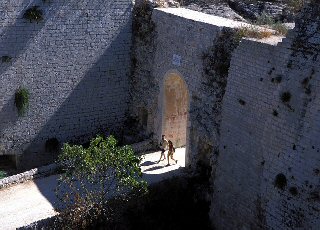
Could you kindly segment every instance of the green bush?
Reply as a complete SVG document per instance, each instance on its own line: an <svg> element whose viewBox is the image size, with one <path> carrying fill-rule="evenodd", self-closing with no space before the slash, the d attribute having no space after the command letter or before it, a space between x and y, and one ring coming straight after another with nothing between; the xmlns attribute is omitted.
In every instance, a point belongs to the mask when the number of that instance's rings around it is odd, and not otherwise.
<svg viewBox="0 0 320 230"><path fill-rule="evenodd" d="M262 13L257 19L255 24L258 25L262 25L267 26L267 27L276 31L275 33L276 35L280 35L284 36L287 35L288 31L288 27L284 24L280 22L276 22L273 18L268 15L264 13Z"/></svg>
<svg viewBox="0 0 320 230"><path fill-rule="evenodd" d="M23 16L23 18L24 18L30 21L31 22L35 21L35 22L39 23L38 22L43 20L43 14L41 9L39 9L39 6L34 6L26 10Z"/></svg>
<svg viewBox="0 0 320 230"><path fill-rule="evenodd" d="M16 91L15 96L15 104L18 110L19 117L20 116L24 116L26 113L28 109L29 105L29 93L28 89L24 88L20 88Z"/></svg>
<svg viewBox="0 0 320 230"><path fill-rule="evenodd" d="M0 180L6 177L7 177L7 176L6 172L0 170Z"/></svg>
<svg viewBox="0 0 320 230"><path fill-rule="evenodd" d="M8 56L3 56L2 55L1 60L3 63L7 63L11 61L12 59L12 57Z"/></svg>
<svg viewBox="0 0 320 230"><path fill-rule="evenodd" d="M142 175L140 167L141 157L136 156L130 146L117 146L117 140L112 136L105 138L101 136L97 136L96 138L92 139L88 148L78 145L74 145L64 144L63 151L59 157L58 163L60 164L64 173L61 175L56 192L57 196L62 203L64 208L60 210L60 222L63 223L62 229L82 229L93 225L103 219L110 218L110 198L115 197L121 197L127 200L131 195L144 194L147 190L146 183L140 179Z"/></svg>

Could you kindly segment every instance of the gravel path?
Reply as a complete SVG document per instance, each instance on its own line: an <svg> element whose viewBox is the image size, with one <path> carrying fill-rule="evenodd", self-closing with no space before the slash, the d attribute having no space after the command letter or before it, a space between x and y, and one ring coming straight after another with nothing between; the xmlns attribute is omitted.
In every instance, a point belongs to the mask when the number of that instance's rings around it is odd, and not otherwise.
<svg viewBox="0 0 320 230"><path fill-rule="evenodd" d="M54 210L54 206L57 201L55 196L54 189L56 187L58 175L52 175L47 177L37 179L3 189L0 190L0 229L6 230L9 229L16 229L16 228L28 225L36 221L56 215ZM160 152L149 153L144 155L144 159L141 165L141 168L143 172L143 178L150 183L154 183L181 173L181 169L185 166L185 153L184 148L178 148L174 156L178 160L178 164L176 164L170 159L170 166L166 166L168 160L157 163L160 157Z"/></svg>

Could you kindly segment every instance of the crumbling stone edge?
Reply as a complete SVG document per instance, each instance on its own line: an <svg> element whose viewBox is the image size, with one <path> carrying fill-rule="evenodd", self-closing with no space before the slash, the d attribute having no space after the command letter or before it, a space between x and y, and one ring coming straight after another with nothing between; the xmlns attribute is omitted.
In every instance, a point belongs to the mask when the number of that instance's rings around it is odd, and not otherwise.
<svg viewBox="0 0 320 230"><path fill-rule="evenodd" d="M56 163L54 163L49 165L43 166L29 170L19 174L14 175L4 178L0 180L0 189L11 186L15 184L22 183L30 180L47 176L54 174L58 172L60 168Z"/></svg>
<svg viewBox="0 0 320 230"><path fill-rule="evenodd" d="M56 163L54 163L49 165L43 166L26 171L18 174L7 177L0 180L0 189L2 189L16 184L21 183L38 178L49 176L59 172L60 168ZM154 145L151 140L147 140L137 143L131 145L134 151L138 153L141 153L150 150L154 149Z"/></svg>

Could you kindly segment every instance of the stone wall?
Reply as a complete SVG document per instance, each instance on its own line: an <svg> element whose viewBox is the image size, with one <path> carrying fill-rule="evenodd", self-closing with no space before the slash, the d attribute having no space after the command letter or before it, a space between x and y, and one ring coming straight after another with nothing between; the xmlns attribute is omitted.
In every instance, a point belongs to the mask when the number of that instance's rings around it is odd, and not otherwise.
<svg viewBox="0 0 320 230"><path fill-rule="evenodd" d="M52 161L56 154L44 147L49 139L62 143L67 141L84 142L93 135L99 132L110 132L114 130L119 130L125 118L128 100L130 64L132 0L110 0L106 1L92 0L47 1L33 0L16 0L1 4L0 11L0 57L7 56L12 60L2 59L0 66L0 154L17 154L17 165L21 168L28 168ZM30 93L29 108L25 116L18 116L17 109L15 105L15 92L21 87L26 88ZM36 4L43 13L43 20L38 22L31 22L23 18L25 11Z"/></svg>
<svg viewBox="0 0 320 230"><path fill-rule="evenodd" d="M279 44L244 39L233 54L225 96L223 102L220 147L218 166L215 173L214 190L211 213L212 220L217 229L318 229L320 225L319 219L320 201L319 173L320 161L319 119L320 101L319 92L320 88L319 29L320 22L319 18L320 8L318 4L306 9L297 20L296 28Z"/></svg>
<svg viewBox="0 0 320 230"><path fill-rule="evenodd" d="M139 27L142 31L146 31L149 33L138 33L145 35L135 40L135 67L131 81L131 115L137 117L141 124L142 119L139 115L141 110L146 110L147 116L147 123L146 132L151 134L156 143L168 129L168 125L165 121L166 107L165 94L166 90L165 81L171 76L179 76L186 85L188 91L187 110L187 125L185 129L187 153L187 165L195 165L200 158L208 165L218 145L218 129L216 120L220 120L215 115L219 116L221 96L219 87L224 88L225 82L219 86L219 74L213 70L209 73L204 73L207 52L212 52L213 47L221 41L220 37L224 35L224 28L232 28L239 27L241 23L181 8L158 8L148 12L150 18L149 27ZM178 121L186 119L178 112L170 119ZM181 140L182 130L180 134L171 135L168 131L169 139L178 135ZM216 56L210 58L216 60L222 57ZM222 41L229 45L227 38ZM173 140L176 146L181 144ZM172 101L181 99L174 97ZM174 90L179 91L180 86ZM174 93L178 96L182 94ZM213 86L209 84L217 84Z"/></svg>
<svg viewBox="0 0 320 230"><path fill-rule="evenodd" d="M167 101L166 93L168 89L167 80L173 76L185 82L188 90L189 102L187 113L186 142L187 152L186 159L187 165L194 167L198 161L210 165L213 195L210 216L217 229L290 229L294 228L313 229L319 225L319 151L317 112L319 105L317 97L319 72L318 57L319 49L318 20L315 15L307 16L310 20L298 21L297 29L289 34L287 38L275 37L262 40L244 39L236 49L234 28L240 27L241 23L182 9L149 9L147 27L139 27L145 36L135 41L135 67L131 80L131 114L137 117L140 124L145 123L145 131L153 136L156 142L172 123L166 122ZM172 93L173 104L180 100ZM301 39L302 34L310 34L307 38ZM174 120L180 121L181 117L175 115ZM146 116L141 116L141 111L145 111ZM229 68L231 54L232 60Z"/></svg>

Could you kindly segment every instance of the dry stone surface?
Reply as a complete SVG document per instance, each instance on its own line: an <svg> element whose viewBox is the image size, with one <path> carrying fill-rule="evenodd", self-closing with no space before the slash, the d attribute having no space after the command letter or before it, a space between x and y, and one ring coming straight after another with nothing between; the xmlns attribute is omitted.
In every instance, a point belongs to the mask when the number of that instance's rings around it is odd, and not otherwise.
<svg viewBox="0 0 320 230"><path fill-rule="evenodd" d="M120 131L124 120L128 101L130 62L132 10L132 2L128 0L110 0L101 2L97 0L46 1L34 0L30 1L16 0L9 4L1 3L0 10L0 56L12 56L11 62L0 62L0 154L16 154L16 165L22 169L30 168L52 161L56 156L54 152L46 151L46 141L52 138L56 138L60 144L69 141L80 143L85 142L92 136L102 132ZM15 92L20 86L29 90L29 109L24 117L18 116L15 104ZM43 20L36 23L31 23L23 17L24 12L36 4L43 13Z"/></svg>

